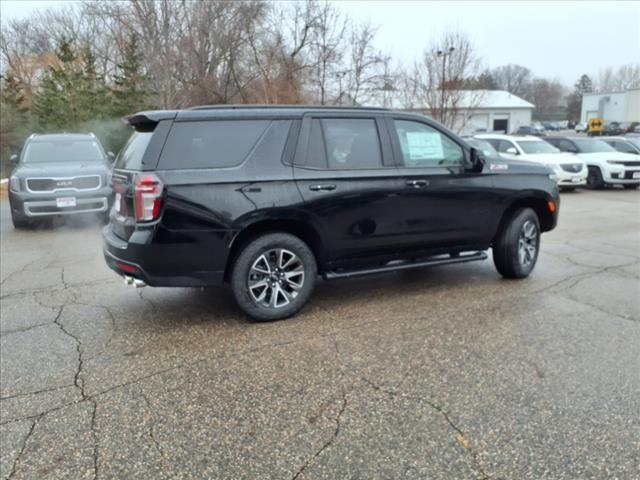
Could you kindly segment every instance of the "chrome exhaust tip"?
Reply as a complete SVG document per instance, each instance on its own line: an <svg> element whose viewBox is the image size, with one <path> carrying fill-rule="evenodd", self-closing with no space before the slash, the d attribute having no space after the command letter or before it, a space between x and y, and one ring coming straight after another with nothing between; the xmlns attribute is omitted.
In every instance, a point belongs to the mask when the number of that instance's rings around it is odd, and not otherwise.
<svg viewBox="0 0 640 480"><path fill-rule="evenodd" d="M147 286L145 282L143 280L137 279L133 279L133 286L136 288L140 288L145 287Z"/></svg>
<svg viewBox="0 0 640 480"><path fill-rule="evenodd" d="M124 275L123 277L125 286L126 285L132 285L134 281L135 280L131 277L127 275Z"/></svg>

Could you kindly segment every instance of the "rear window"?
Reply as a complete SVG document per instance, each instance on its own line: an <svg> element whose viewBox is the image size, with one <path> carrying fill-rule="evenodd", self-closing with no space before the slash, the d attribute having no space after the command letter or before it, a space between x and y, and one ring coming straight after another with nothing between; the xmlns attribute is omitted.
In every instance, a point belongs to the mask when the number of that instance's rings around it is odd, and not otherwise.
<svg viewBox="0 0 640 480"><path fill-rule="evenodd" d="M134 132L120 152L114 164L114 168L119 169L130 169L137 170L141 168L142 162L142 158L154 132Z"/></svg>
<svg viewBox="0 0 640 480"><path fill-rule="evenodd" d="M26 164L58 162L98 162L104 160L104 155L102 150L96 141L88 140L82 140L78 141L61 139L53 141L36 141L28 142L23 153L22 162Z"/></svg>
<svg viewBox="0 0 640 480"><path fill-rule="evenodd" d="M271 122L271 120L242 120L220 121L210 121L176 122L171 129L159 161L158 169L188 169L233 167L242 163L252 150Z"/></svg>

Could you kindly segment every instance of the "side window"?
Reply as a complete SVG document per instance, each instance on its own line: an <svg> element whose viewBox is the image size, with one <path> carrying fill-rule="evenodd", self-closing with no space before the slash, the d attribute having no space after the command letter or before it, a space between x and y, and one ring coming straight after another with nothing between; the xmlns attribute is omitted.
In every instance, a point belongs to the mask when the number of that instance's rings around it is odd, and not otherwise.
<svg viewBox="0 0 640 480"><path fill-rule="evenodd" d="M491 138L489 139L483 139L481 140L485 140L488 142L497 150L499 146L500 142L500 140Z"/></svg>
<svg viewBox="0 0 640 480"><path fill-rule="evenodd" d="M187 169L232 167L241 164L252 150L271 122L270 120L240 120L222 121L214 120L210 121L176 122L172 127L158 163L158 169Z"/></svg>
<svg viewBox="0 0 640 480"><path fill-rule="evenodd" d="M515 149L517 152L515 145L511 142L507 140L500 140L499 144L498 145L498 151L501 153L508 153L507 150L511 148Z"/></svg>
<svg viewBox="0 0 640 480"><path fill-rule="evenodd" d="M394 120L395 127L398 137L402 154L404 165L408 167L429 167L459 165L464 164L464 153L462 147L446 136L430 126L414 121Z"/></svg>
<svg viewBox="0 0 640 480"><path fill-rule="evenodd" d="M329 169L373 169L382 167L382 155L378 132L375 120L371 119L323 119L319 121L322 127L322 134L324 138L324 147L326 158L326 163ZM318 133L312 131L310 146L319 141ZM322 155L321 148L316 152L312 152L312 155Z"/></svg>

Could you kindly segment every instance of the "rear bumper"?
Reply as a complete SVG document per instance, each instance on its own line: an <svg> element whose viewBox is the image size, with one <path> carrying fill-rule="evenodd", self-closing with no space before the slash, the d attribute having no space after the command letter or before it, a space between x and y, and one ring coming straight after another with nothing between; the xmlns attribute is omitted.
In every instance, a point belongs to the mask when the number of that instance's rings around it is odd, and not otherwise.
<svg viewBox="0 0 640 480"><path fill-rule="evenodd" d="M127 276L144 281L148 286L177 287L194 287L219 286L223 284L224 271L215 271L161 272L157 269L157 258L161 258L162 253L157 245L153 245L149 240L149 235L135 235L127 242L114 234L110 224L103 228L103 253L107 265L118 274L122 276Z"/></svg>

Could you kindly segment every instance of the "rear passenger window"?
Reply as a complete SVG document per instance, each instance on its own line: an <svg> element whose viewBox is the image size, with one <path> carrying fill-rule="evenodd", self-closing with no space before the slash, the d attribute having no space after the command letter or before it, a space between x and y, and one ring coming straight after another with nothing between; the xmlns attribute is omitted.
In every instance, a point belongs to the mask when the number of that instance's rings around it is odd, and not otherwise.
<svg viewBox="0 0 640 480"><path fill-rule="evenodd" d="M405 167L429 167L453 165L460 165L464 163L464 155L462 147L446 136L430 126L415 121L395 120L395 126Z"/></svg>
<svg viewBox="0 0 640 480"><path fill-rule="evenodd" d="M170 132L160 158L158 169L187 169L232 167L241 164L252 150L271 122L270 120L242 120L216 121L175 122Z"/></svg>
<svg viewBox="0 0 640 480"><path fill-rule="evenodd" d="M315 119L312 124L307 156L307 165L316 168L341 169L373 169L382 167L382 156L378 132L375 120L371 119Z"/></svg>

